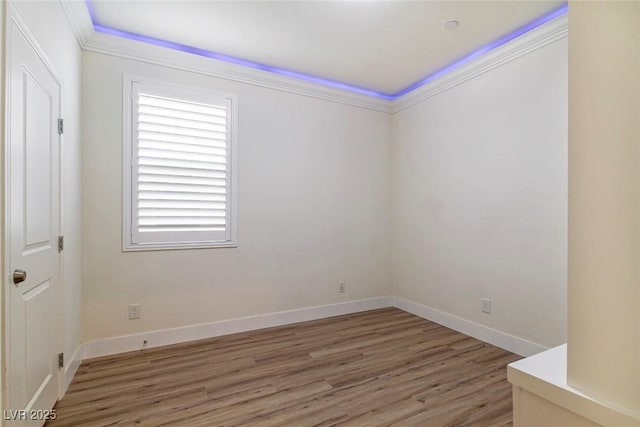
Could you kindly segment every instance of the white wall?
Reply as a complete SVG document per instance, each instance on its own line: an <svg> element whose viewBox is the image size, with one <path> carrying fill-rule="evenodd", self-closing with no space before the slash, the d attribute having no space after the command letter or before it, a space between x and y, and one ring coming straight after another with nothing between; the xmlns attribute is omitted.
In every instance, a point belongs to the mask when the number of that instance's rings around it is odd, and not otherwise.
<svg viewBox="0 0 640 427"><path fill-rule="evenodd" d="M83 339L87 341L141 332L385 295L390 293L390 123L387 115L383 113L101 54L85 52L83 70L84 123L83 224L84 248ZM238 94L239 120L238 207L238 248L123 253L121 249L122 171L122 72L180 84L208 87ZM142 319L128 321L128 305L132 303L142 303ZM337 294L338 281L347 281L347 294Z"/></svg>
<svg viewBox="0 0 640 427"><path fill-rule="evenodd" d="M569 122L570 136L569 259L568 263L569 315L568 368L569 384L592 398L632 413L640 426L640 271L638 264L640 253L640 2L579 2L570 4L570 49Z"/></svg>
<svg viewBox="0 0 640 427"><path fill-rule="evenodd" d="M567 42L562 39L393 115L392 173L393 215L393 294L545 346L560 344L566 340L567 183ZM481 297L491 298L493 304L492 315L481 313Z"/></svg>
<svg viewBox="0 0 640 427"><path fill-rule="evenodd" d="M79 349L81 337L81 257L82 251L80 190L81 186L80 141L81 107L80 84L81 72L81 50L58 2L13 2L14 6L57 70L63 80L63 113L65 121L65 130L63 138L63 225L65 240L65 249L62 254L63 284L63 306L61 311L63 316L64 350L67 360Z"/></svg>

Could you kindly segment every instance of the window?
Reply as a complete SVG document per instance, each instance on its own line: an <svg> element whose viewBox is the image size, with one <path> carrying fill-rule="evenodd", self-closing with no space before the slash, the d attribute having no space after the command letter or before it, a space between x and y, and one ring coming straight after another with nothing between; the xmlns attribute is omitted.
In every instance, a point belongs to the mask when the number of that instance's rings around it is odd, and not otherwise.
<svg viewBox="0 0 640 427"><path fill-rule="evenodd" d="M181 248L235 246L235 219L236 97L204 89L197 90L150 82L125 76L124 117L124 250L174 249Z"/></svg>

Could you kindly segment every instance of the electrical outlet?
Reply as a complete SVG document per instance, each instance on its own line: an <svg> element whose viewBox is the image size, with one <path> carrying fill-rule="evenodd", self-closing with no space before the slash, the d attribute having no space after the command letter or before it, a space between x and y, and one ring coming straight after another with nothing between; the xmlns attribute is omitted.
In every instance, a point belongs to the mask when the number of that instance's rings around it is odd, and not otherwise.
<svg viewBox="0 0 640 427"><path fill-rule="evenodd" d="M338 283L338 292L341 293L346 293L346 282L342 281L341 281L339 282Z"/></svg>
<svg viewBox="0 0 640 427"><path fill-rule="evenodd" d="M481 301L482 307L481 311L485 313L490 314L492 309L491 304L491 300L487 298L482 298Z"/></svg>
<svg viewBox="0 0 640 427"><path fill-rule="evenodd" d="M130 320L135 319L139 319L141 316L141 305L139 304L130 304L129 307L129 318Z"/></svg>

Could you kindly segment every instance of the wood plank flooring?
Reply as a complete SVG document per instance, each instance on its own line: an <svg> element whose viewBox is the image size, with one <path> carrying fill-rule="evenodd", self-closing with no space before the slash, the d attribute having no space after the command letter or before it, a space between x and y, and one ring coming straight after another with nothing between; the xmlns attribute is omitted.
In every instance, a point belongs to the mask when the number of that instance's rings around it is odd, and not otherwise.
<svg viewBox="0 0 640 427"><path fill-rule="evenodd" d="M328 426L511 426L511 388L506 379L506 365L520 357L508 352L394 308L388 308L147 350L88 360L81 365L65 397L56 405L57 419L46 424L51 427L72 426Z"/></svg>

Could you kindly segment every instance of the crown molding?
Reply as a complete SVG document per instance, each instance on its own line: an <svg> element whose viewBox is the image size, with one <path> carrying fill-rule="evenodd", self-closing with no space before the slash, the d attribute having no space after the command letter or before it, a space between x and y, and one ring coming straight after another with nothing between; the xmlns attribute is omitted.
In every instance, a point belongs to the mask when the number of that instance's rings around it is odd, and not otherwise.
<svg viewBox="0 0 640 427"><path fill-rule="evenodd" d="M568 20L566 14L546 23L507 43L392 101L354 93L344 90L326 87L297 79L166 48L95 31L85 3L80 1L59 0L68 21L82 49L88 51L119 57L261 87L315 98L387 113L396 113L401 111L536 50L567 37L568 31Z"/></svg>
<svg viewBox="0 0 640 427"><path fill-rule="evenodd" d="M433 81L426 84L390 102L392 113L396 113L483 74L529 53L567 37L568 31L568 19L566 14L540 26L462 66Z"/></svg>
<svg viewBox="0 0 640 427"><path fill-rule="evenodd" d="M291 93L388 113L391 111L389 101L370 96L355 94L351 92L327 87L267 72L220 61L145 43L96 32L84 1L58 0L82 50L110 55L200 74Z"/></svg>
<svg viewBox="0 0 640 427"><path fill-rule="evenodd" d="M387 113L391 110L387 100L331 88L260 70L250 68L188 53L102 33L95 32L85 43L83 49L87 51L95 52L186 71L262 87L359 107Z"/></svg>
<svg viewBox="0 0 640 427"><path fill-rule="evenodd" d="M80 47L83 49L87 41L94 33L94 28L88 11L85 2L81 1L59 0L59 1L67 20L71 27Z"/></svg>

